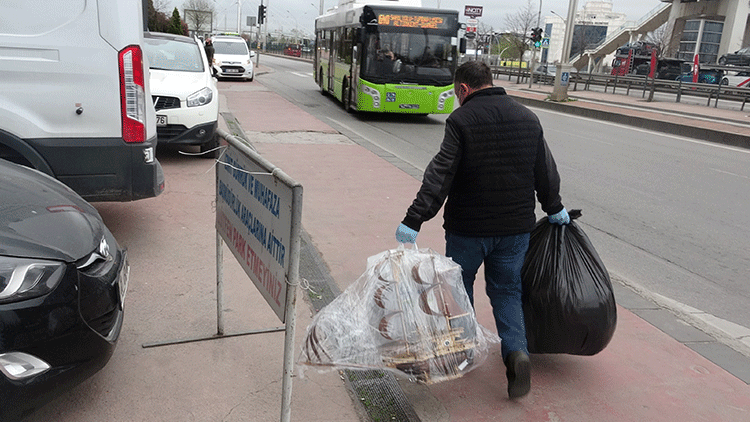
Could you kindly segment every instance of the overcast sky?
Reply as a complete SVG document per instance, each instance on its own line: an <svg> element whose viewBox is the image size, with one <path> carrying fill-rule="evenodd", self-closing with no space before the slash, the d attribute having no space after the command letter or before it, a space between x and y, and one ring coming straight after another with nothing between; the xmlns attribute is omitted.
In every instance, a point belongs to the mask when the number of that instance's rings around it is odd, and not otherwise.
<svg viewBox="0 0 750 422"><path fill-rule="evenodd" d="M269 33L280 29L289 34L295 28L307 34L313 34L314 20L318 15L321 0L263 0L264 4L268 5ZM440 1L440 8L458 10L461 23L468 17L463 16L464 5L483 6L483 16L477 19L482 24L501 31L505 29L506 16L514 14L527 5L527 0L422 0L423 7L437 7ZM613 0L613 12L626 14L628 20L637 21L663 3L658 0ZM237 8L238 0L211 0L215 4L216 26L221 29L237 31ZM568 0L531 0L532 7L537 13L541 5L542 23L545 16L552 16L551 10L566 18L569 4ZM256 16L260 0L241 0L242 10L241 21L243 32L250 29L245 25L247 16ZM181 14L183 13L182 0L171 0L171 7L177 7ZM336 5L339 0L324 0L324 11ZM578 0L577 9L581 9L586 1Z"/></svg>

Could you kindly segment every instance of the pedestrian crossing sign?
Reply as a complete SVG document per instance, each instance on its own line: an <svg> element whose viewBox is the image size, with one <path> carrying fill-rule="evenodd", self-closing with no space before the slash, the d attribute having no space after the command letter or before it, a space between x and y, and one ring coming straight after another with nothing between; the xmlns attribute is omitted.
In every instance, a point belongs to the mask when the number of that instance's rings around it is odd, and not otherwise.
<svg viewBox="0 0 750 422"><path fill-rule="evenodd" d="M550 43L550 38L549 38L546 37L541 40L541 44L542 48L548 48Z"/></svg>

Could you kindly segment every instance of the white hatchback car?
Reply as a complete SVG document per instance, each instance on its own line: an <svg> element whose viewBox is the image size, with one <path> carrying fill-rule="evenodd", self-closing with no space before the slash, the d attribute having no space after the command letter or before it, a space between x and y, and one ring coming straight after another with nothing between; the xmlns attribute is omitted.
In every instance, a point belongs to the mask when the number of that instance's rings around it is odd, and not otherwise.
<svg viewBox="0 0 750 422"><path fill-rule="evenodd" d="M252 81L254 78L254 69L252 59L256 54L249 49L247 43L242 37L226 35L218 35L211 38L214 48L214 67L216 71L216 75L221 78L237 78Z"/></svg>
<svg viewBox="0 0 750 422"><path fill-rule="evenodd" d="M218 138L216 134L219 108L219 103L217 83L211 72L202 43L198 39L178 35L161 33L145 33L143 47L149 61L151 93L156 111L158 143L172 145L199 145L204 157L214 158L218 156Z"/></svg>
<svg viewBox="0 0 750 422"><path fill-rule="evenodd" d="M737 72L733 74L727 74L723 76L721 81L721 85L725 85L743 87L750 87L750 72L743 71L741 72Z"/></svg>

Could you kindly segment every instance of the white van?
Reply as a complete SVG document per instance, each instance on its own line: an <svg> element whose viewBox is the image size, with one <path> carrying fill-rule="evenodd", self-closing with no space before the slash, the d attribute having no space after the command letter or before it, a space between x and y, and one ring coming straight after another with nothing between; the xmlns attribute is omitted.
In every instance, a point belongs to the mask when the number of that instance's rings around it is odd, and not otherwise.
<svg viewBox="0 0 750 422"><path fill-rule="evenodd" d="M149 90L148 65L141 48L144 23L142 2L138 0L36 0L1 0L0 5L0 158L35 168L60 180L89 201L126 201L157 196L165 189L163 172L155 156L156 136L156 117Z"/></svg>
<svg viewBox="0 0 750 422"><path fill-rule="evenodd" d="M216 76L222 78L239 78L251 81L254 79L254 69L252 59L255 55L255 52L249 50L247 43L244 39L238 36L224 35L211 36L211 38L214 48L214 68L216 71Z"/></svg>

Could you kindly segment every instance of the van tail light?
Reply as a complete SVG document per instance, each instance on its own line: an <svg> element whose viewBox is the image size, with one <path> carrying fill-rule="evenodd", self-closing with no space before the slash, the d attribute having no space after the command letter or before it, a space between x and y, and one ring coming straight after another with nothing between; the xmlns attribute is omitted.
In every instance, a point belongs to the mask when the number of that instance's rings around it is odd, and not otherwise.
<svg viewBox="0 0 750 422"><path fill-rule="evenodd" d="M121 97L121 109L124 141L130 143L143 143L146 139L145 114L146 107L145 100L145 88L142 52L140 46L131 45L119 52L119 62Z"/></svg>

